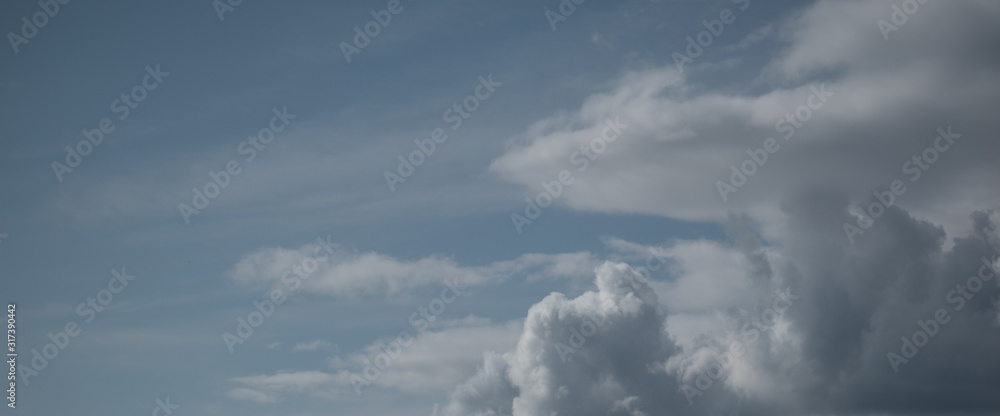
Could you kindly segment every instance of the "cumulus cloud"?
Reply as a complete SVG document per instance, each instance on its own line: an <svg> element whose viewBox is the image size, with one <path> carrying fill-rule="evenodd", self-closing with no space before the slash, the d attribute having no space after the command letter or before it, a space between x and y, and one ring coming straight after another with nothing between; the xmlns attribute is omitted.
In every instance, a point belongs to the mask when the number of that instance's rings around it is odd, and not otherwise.
<svg viewBox="0 0 1000 416"><path fill-rule="evenodd" d="M992 44L1000 43L999 5L983 1L927 3L885 42L876 22L893 14L892 1L819 1L750 37L754 43L774 33L786 46L759 70L757 93L705 89L671 66L626 74L611 91L592 95L576 111L560 112L527 128L489 168L501 178L540 193L539 183L566 169L576 178L558 200L574 210L661 215L679 219L729 224L730 243L703 241L675 242L644 256L652 248L610 238L606 243L630 259L663 257L668 277L645 284L655 291L664 311L660 325L623 338L661 334L671 342L647 344L643 352L658 351L662 356L631 354L669 377L649 382L667 393L657 401L633 390L584 409L562 400L574 392L604 385L605 380L584 382L549 376L553 363L541 361L550 335L568 330L557 317L540 335L527 323L518 349L485 360L481 373L453 391L447 414L491 414L492 409L509 409L514 416L544 414L601 414L622 410L628 414L978 414L1000 405L990 391L1000 384L998 368L998 286L989 269L996 266L996 214L987 210L1000 205L996 110L1000 105L996 75L1000 62ZM908 187L855 242L844 233L843 223L857 223L856 213L874 201L873 191L885 189L897 178ZM779 147L740 183L731 176L771 136ZM617 116L630 125L623 136L605 147L593 146L605 120ZM961 137L947 150L925 153L949 126ZM902 169L917 155L936 160L916 176ZM822 90L830 91L821 107L795 112ZM797 297L792 306L773 313L779 292ZM557 309L549 298L532 308L532 312ZM640 380L656 372L630 371L628 377ZM740 351L735 361L725 358L736 344ZM588 146L593 156L576 164ZM581 363L582 373L603 374ZM720 182L736 189L722 195ZM686 390L700 382L706 389Z"/></svg>
<svg viewBox="0 0 1000 416"><path fill-rule="evenodd" d="M517 347L504 355L489 355L477 374L452 392L451 401L441 410L444 415L490 415L498 413L517 415L560 414L616 414L635 415L661 408L664 397L672 395L677 383L656 365L674 353L675 347L665 331L663 311L655 293L642 276L624 264L606 263L596 270L597 291L589 291L572 300L556 292L530 308Z"/></svg>
<svg viewBox="0 0 1000 416"><path fill-rule="evenodd" d="M999 294L995 213L974 211L970 219L976 231L957 239L946 249L943 228L916 218L898 207L891 208L858 244L850 244L838 226L848 218L846 195L827 192L806 192L784 205L790 234L770 248L756 237L754 222L744 217L730 217L731 245L701 241L677 242L661 249L674 265L668 278L656 288L626 264L605 264L596 271L596 289L571 300L556 292L530 308L518 344L507 352L487 356L477 374L453 390L449 402L440 409L444 415L631 414L699 414L734 411L740 414L929 414L948 414L960 402L966 414L978 414L1000 405L1000 399L986 393L1000 383L1000 332L993 327ZM710 305L704 308L692 307L700 298Z"/></svg>

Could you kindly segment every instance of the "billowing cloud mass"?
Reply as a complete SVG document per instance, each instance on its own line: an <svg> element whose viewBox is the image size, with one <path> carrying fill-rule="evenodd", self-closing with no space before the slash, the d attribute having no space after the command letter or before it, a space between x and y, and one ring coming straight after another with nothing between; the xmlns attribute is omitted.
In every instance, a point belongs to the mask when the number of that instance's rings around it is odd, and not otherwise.
<svg viewBox="0 0 1000 416"><path fill-rule="evenodd" d="M1000 3L987 1L925 2L895 31L880 31L877 21L891 19L893 1L820 1L754 36L785 44L782 51L758 70L756 94L701 90L688 66L685 73L672 66L629 73L610 92L593 95L577 110L541 120L515 139L507 153L493 161L490 171L535 193L564 168L576 177L558 199L570 209L614 213L638 213L729 224L730 242L676 241L658 249L670 277L648 280L637 271L652 263L606 264L597 269L596 290L571 299L555 292L529 310L517 348L487 356L477 374L455 389L439 412L449 416L481 415L845 415L990 414L1000 407L1000 237L998 233L1000 193L996 112L1000 107L996 45L1000 45ZM629 126L618 139L595 150L591 143L615 117ZM647 247L611 238L606 243L621 252L642 253ZM772 137L777 150L758 151ZM597 326L590 336L583 335L583 325Z"/></svg>
<svg viewBox="0 0 1000 416"><path fill-rule="evenodd" d="M558 292L550 295L529 310L519 342L513 352L500 356L489 356L485 365L473 379L456 389L452 401L443 411L446 415L491 415L496 413L521 415L552 414L607 414L642 415L644 409L658 408L676 389L676 381L655 365L674 354L675 348L664 329L664 313L654 292L640 275L626 265L606 263L597 270L597 289L570 300Z"/></svg>
<svg viewBox="0 0 1000 416"><path fill-rule="evenodd" d="M712 288L729 297L714 297L718 308L699 311L673 305L685 296L698 296L698 291L682 284L659 284L656 291L639 273L623 263L607 263L596 270L596 289L571 300L556 292L530 308L516 349L488 355L475 376L453 390L449 404L440 408L443 415L596 415L713 414L735 411L739 414L953 414L958 402L963 414L980 414L1000 406L1000 397L984 393L1000 386L1000 329L997 325L1000 265L996 213L975 212L970 223L978 230L954 241L952 249L945 249L943 228L914 218L900 208L892 208L871 230L871 237L852 245L838 232L839 222L846 220L847 199L808 194L786 205L790 234L782 257L767 252L750 236L734 247L713 249L716 253L742 255L747 265L726 283ZM676 283L718 268L709 257L682 267ZM678 242L666 256L675 261L703 242ZM738 218L732 219L733 234L752 233Z"/></svg>

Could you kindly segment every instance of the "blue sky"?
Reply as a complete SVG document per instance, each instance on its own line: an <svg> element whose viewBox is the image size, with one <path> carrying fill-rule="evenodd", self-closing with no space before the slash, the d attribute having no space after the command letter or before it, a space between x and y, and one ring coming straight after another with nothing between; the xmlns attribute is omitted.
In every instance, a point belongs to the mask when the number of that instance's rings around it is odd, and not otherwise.
<svg viewBox="0 0 1000 416"><path fill-rule="evenodd" d="M179 415L542 414L910 414L921 408L944 414L973 414L997 403L977 389L996 389L998 373L970 375L977 363L962 363L946 380L975 384L967 390L938 393L921 405L904 402L941 375L931 359L909 364L926 385L886 388L883 399L869 398L860 388L897 377L885 355L914 322L948 302L948 288L979 267L977 258L995 251L998 196L995 135L997 7L989 2L925 3L888 32L897 1L585 1L553 25L551 15L572 2L400 1L401 9L348 64L340 48L391 2L242 2L220 16L210 0L190 3L65 3L27 43L7 45L0 71L3 155L0 165L0 300L17 303L19 360L22 367L71 321L81 330L38 374L19 381L17 411L30 415L147 413L169 396ZM710 354L737 336L740 318L766 309L777 291L790 287L807 300L793 306L718 387L691 405L682 391L704 373ZM350 380L401 331L415 331L410 315L438 299L450 280L465 289L360 395ZM969 356L996 362L996 283L970 301L976 309L926 356L945 357L962 341L985 345ZM556 364L558 337L591 308L612 308L612 325L599 329L574 373ZM231 353L223 337L276 289L289 297ZM937 144L938 128L952 128L963 137L936 155L918 182L901 173L899 164ZM449 135L392 191L384 178L439 127ZM852 236L848 226L897 178L908 184L877 216L872 230ZM233 160L240 169L200 213L185 220L180 210ZM72 172L57 174L53 167L107 118L114 126ZM77 306L100 293L122 269L135 276L90 323ZM515 219L562 171L574 177L520 233ZM288 288L284 273L322 250L316 239L340 244L295 291ZM1 5L0 26L16 36L42 5L20 0ZM628 127L581 168L573 159L616 117ZM447 112L476 95L482 78L495 80L494 90L455 127ZM251 161L243 143L284 122L274 116L291 114ZM802 126L783 139L775 121L798 114ZM586 384L573 374L608 375L615 387ZM754 157L757 168L738 185L731 174ZM124 94L146 96L125 114L118 102ZM711 35L695 57L686 51L701 32ZM646 360L649 375L615 356ZM166 73L155 87L143 86L156 67ZM634 337L639 353L610 340ZM864 284L863 276L891 274L883 283ZM755 153L770 135L781 147ZM817 345L844 345L844 357ZM815 106L819 86L834 91ZM642 281L625 291L614 280ZM738 189L726 196L719 182Z"/></svg>

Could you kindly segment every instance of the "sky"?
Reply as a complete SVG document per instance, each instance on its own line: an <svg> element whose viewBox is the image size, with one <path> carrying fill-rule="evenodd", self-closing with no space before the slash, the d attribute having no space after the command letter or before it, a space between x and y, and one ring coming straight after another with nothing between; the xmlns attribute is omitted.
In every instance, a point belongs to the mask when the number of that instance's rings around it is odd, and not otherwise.
<svg viewBox="0 0 1000 416"><path fill-rule="evenodd" d="M9 0L0 5L0 26L7 42L0 50L0 300L8 311L8 374L3 415L128 414L229 416L406 415L450 416L667 415L909 416L992 415L1000 404L1000 140L1000 4L994 1L842 0L558 0L493 2L470 0L83 2L60 0Z"/></svg>

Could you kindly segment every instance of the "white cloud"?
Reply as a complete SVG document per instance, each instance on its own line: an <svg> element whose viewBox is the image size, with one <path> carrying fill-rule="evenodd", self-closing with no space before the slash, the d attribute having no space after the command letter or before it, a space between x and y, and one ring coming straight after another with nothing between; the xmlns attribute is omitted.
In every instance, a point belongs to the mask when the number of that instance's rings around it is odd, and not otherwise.
<svg viewBox="0 0 1000 416"><path fill-rule="evenodd" d="M501 324L495 324L480 319L465 322L459 321L443 325L449 328L438 331L428 331L417 336L412 345L405 347L399 357L393 360L391 366L384 370L372 384L384 388L389 387L412 393L444 392L472 376L482 361L485 353L492 351L506 351L515 345L521 332L522 324L518 321ZM371 358L382 352L377 342L350 357L354 368L360 374L364 358Z"/></svg>
<svg viewBox="0 0 1000 416"><path fill-rule="evenodd" d="M789 45L761 70L765 92L750 94L711 91L692 84L672 66L626 74L611 91L593 94L572 112L559 112L531 126L511 141L509 151L494 160L489 169L501 178L540 193L539 182L549 180L565 168L576 178L557 201L579 211L653 214L694 221L724 221L730 211L746 212L770 226L764 232L772 236L782 217L780 203L801 189L838 189L859 203L897 179L906 180L909 189L897 203L959 235L969 209L984 209L1000 204L1000 166L994 162L998 143L989 139L1000 127L992 109L1000 108L1000 84L995 82L996 61L986 44L1000 38L995 22L986 17L1000 14L996 2L927 3L889 42L884 42L875 22L892 14L891 0L872 1L820 1L775 29ZM934 141L937 128L951 126L964 137L917 183L910 184L900 166ZM716 184L731 177L730 167L749 159L746 150L761 148L767 137L777 138L780 148L724 203ZM618 116L631 127L583 170L570 162L572 153L598 136L604 120ZM787 139L775 129L776 122L806 103L812 87L824 84L834 95Z"/></svg>
<svg viewBox="0 0 1000 416"><path fill-rule="evenodd" d="M292 349L292 352L308 351L327 350L332 347L336 350L336 346L327 341L323 340L315 340L315 341L300 343L296 344Z"/></svg>
<svg viewBox="0 0 1000 416"><path fill-rule="evenodd" d="M274 403L278 401L275 396L256 390L244 388L235 388L237 389L232 389L227 392L227 397L236 400L240 400L251 401L259 403Z"/></svg>
<svg viewBox="0 0 1000 416"><path fill-rule="evenodd" d="M377 378L362 391L372 388L394 389L411 393L444 392L475 374L477 367L489 351L503 351L513 347L517 341L522 327L519 320L497 325L486 319L471 316L463 319L440 322L441 330L423 332L414 337L412 344L402 347L398 356L392 359L388 367L379 371ZM231 378L230 382L246 386L229 391L228 396L235 399L275 402L297 395L304 395L325 399L337 399L356 395L351 379L352 375L364 376L366 360L371 360L377 355L383 353L381 341L377 341L347 356L334 355L326 360L334 372L314 371L282 372L274 374Z"/></svg>
<svg viewBox="0 0 1000 416"><path fill-rule="evenodd" d="M302 372L280 373L272 375L264 375L240 377L230 379L231 382L242 384L259 389L297 391L304 391L335 380L334 376L322 372L314 371L304 371Z"/></svg>
<svg viewBox="0 0 1000 416"><path fill-rule="evenodd" d="M502 414L525 415L556 414L607 414L625 410L630 414L660 407L657 403L675 390L673 378L653 368L672 354L675 348L664 330L664 315L655 294L640 275L623 264L606 263L596 271L597 289L570 300L558 293L550 295L531 308L516 348L503 355L490 354L474 377L454 390L449 403L442 410L443 415L490 415L498 409Z"/></svg>
<svg viewBox="0 0 1000 416"><path fill-rule="evenodd" d="M244 286L255 287L265 286L282 287L286 292L293 288L326 295L347 297L362 295L394 295L413 288L435 285L441 285L444 281L456 283L460 286L480 286L500 283L516 276L533 279L543 276L549 278L584 277L596 262L588 252L557 254L526 254L512 260L497 262L478 267L462 266L449 257L431 256L411 261L401 260L383 254L372 252L365 253L338 251L328 259L316 261L316 269L308 274L300 265L316 253L322 253L323 246L315 242L296 249L276 247L263 248L243 256L227 273L232 280ZM301 289L289 281L301 282ZM296 273L306 277L300 279Z"/></svg>

